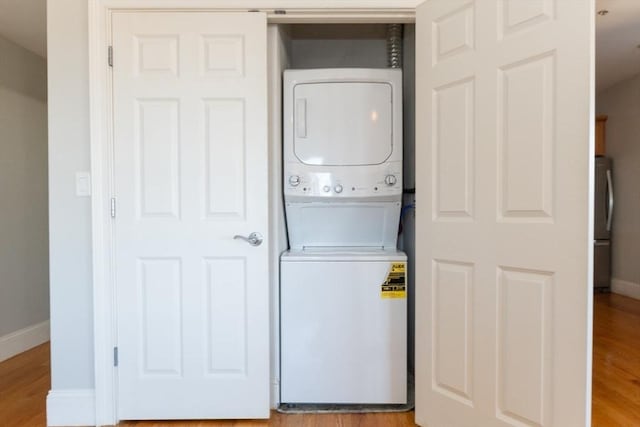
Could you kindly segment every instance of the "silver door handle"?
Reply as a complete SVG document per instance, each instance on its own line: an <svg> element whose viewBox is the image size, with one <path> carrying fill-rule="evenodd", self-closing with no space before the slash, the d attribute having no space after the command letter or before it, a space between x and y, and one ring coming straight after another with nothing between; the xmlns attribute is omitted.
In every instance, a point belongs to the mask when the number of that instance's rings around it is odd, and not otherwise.
<svg viewBox="0 0 640 427"><path fill-rule="evenodd" d="M261 245L263 241L263 237L260 233L254 232L253 232L248 236L247 237L240 235L236 235L235 234L234 239L238 239L246 241L248 243L253 246L257 246Z"/></svg>
<svg viewBox="0 0 640 427"><path fill-rule="evenodd" d="M606 230L611 231L612 220L614 205L614 199L612 179L611 175L611 171L610 169L606 171L607 182L608 196L608 210Z"/></svg>

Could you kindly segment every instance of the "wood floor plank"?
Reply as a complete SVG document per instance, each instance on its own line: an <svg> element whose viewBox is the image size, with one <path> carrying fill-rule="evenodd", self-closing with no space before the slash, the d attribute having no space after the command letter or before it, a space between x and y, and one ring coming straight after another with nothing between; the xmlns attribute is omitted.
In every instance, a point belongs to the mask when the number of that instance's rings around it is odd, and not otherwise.
<svg viewBox="0 0 640 427"><path fill-rule="evenodd" d="M600 294L595 296L594 316L593 390L592 427L623 427L640 426L640 301L613 294ZM0 364L0 427L42 427L46 425L45 401L50 385L50 352L48 342ZM122 422L119 427L340 427L414 427L414 412L373 414L283 414L273 411L269 420L172 421Z"/></svg>

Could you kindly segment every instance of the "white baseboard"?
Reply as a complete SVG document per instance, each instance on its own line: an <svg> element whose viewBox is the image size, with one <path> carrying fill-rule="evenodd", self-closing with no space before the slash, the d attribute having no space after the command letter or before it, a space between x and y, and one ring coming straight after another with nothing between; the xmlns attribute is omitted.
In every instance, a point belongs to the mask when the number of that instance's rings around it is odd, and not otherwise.
<svg viewBox="0 0 640 427"><path fill-rule="evenodd" d="M51 427L58 426L95 426L95 395L93 389L75 389L73 390L50 390L47 397L47 426Z"/></svg>
<svg viewBox="0 0 640 427"><path fill-rule="evenodd" d="M0 362L1 362L36 346L48 341L50 336L50 321L46 321L41 323L34 325L28 327L0 337Z"/></svg>
<svg viewBox="0 0 640 427"><path fill-rule="evenodd" d="M640 299L640 283L637 283L614 278L612 278L611 283L611 292L629 297L636 299Z"/></svg>

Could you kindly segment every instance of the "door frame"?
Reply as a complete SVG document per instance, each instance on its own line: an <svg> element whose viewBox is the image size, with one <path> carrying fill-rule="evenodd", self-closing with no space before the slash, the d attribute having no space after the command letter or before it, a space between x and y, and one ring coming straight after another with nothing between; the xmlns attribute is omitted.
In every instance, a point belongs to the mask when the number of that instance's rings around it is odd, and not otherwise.
<svg viewBox="0 0 640 427"><path fill-rule="evenodd" d="M115 246L111 200L114 195L112 73L108 58L108 48L112 41L111 25L113 14L117 12L163 11L206 12L234 12L256 10L265 11L269 23L415 23L415 8L423 0L98 0L89 2L88 15L90 136L91 204L92 257L93 324L95 425L113 425L118 423L117 404L117 372L114 365L115 358L116 332L115 276L114 272ZM286 14L276 13L275 10L286 10Z"/></svg>

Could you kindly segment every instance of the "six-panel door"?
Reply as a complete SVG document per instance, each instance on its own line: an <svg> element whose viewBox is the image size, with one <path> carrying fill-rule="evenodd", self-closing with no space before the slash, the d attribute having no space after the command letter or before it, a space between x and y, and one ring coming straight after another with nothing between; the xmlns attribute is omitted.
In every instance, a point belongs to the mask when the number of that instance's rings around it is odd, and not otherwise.
<svg viewBox="0 0 640 427"><path fill-rule="evenodd" d="M115 13L113 20L113 72L115 197L117 201L115 224L115 276L117 292L118 372L118 414L120 419L228 418L260 418L269 416L269 330L268 241L256 247L233 237L258 232L267 239L268 198L266 60L266 16L259 13L148 13Z"/></svg>
<svg viewBox="0 0 640 427"><path fill-rule="evenodd" d="M416 26L416 154L416 245L416 419L419 424L432 427L497 426L585 426L589 419L591 306L590 267L590 166L593 162L589 144L593 94L592 89L593 2L580 0L430 0L418 7Z"/></svg>

